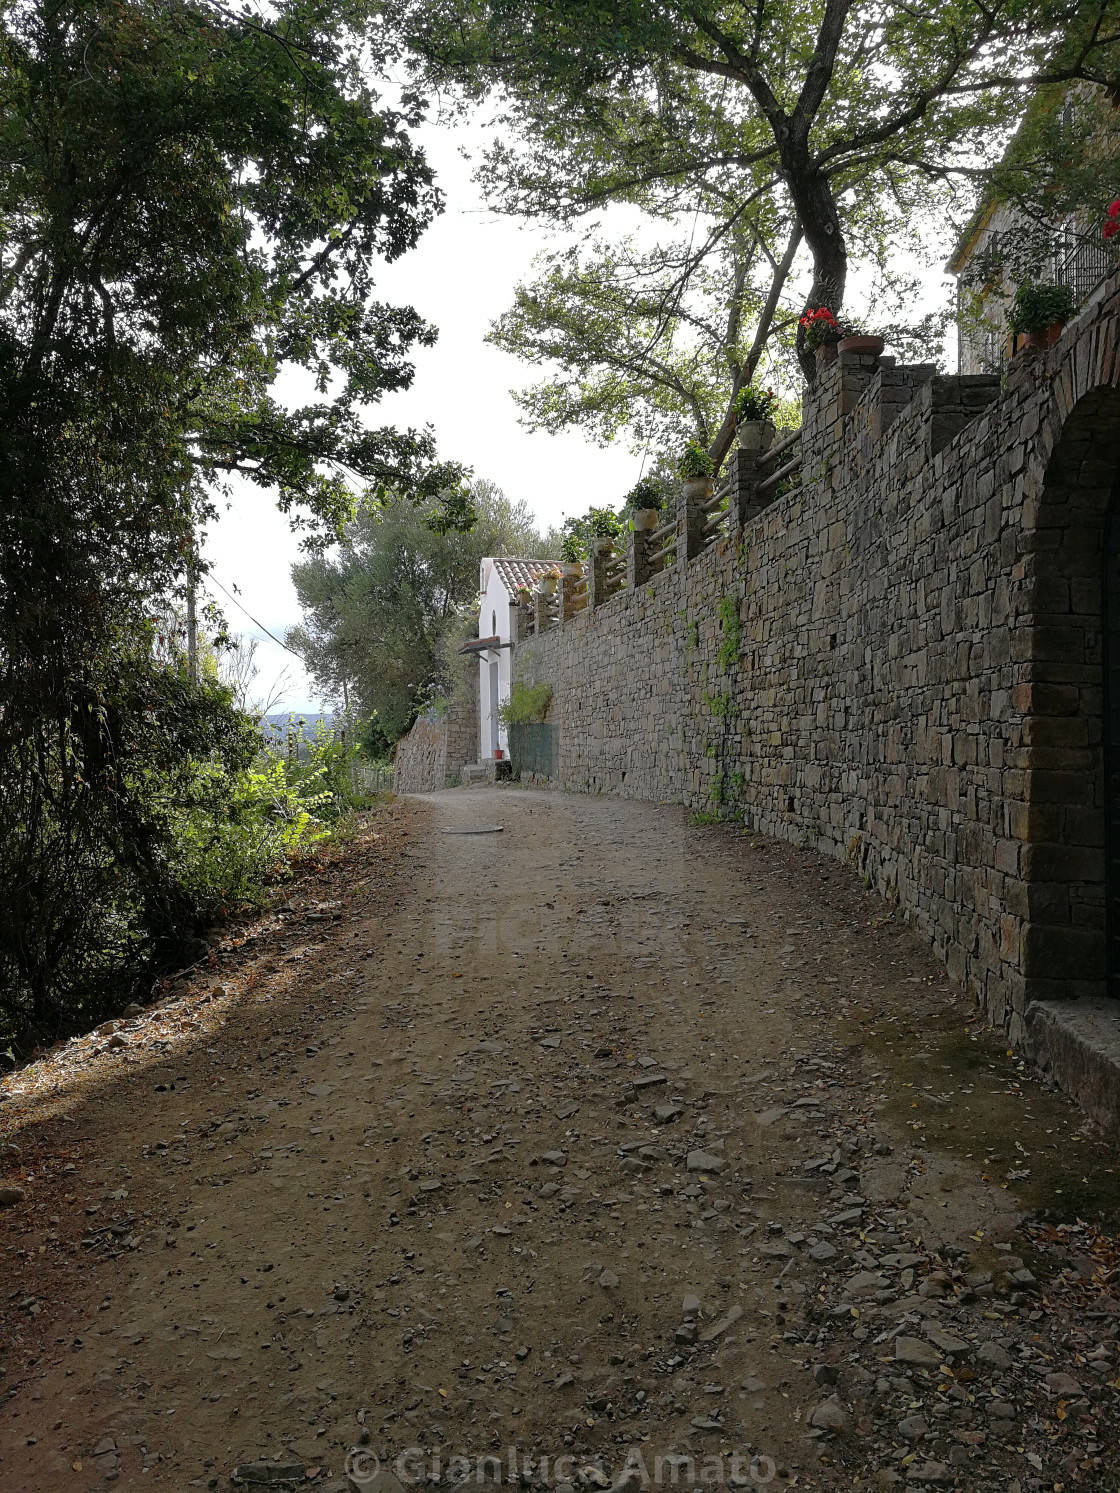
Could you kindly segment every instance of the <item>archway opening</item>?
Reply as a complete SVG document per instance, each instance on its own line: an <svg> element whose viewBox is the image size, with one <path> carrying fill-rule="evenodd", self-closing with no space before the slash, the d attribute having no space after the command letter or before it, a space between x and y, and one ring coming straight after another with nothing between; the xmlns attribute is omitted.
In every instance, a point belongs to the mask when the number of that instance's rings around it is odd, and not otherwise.
<svg viewBox="0 0 1120 1493"><path fill-rule="evenodd" d="M1022 864L1025 902L1022 966L1028 1000L1120 994L1120 959L1111 959L1114 946L1120 954L1120 524L1116 496L1120 482L1120 390L1101 387L1082 398L1071 413L1049 463L1033 529L1025 537L1033 579L1027 641L1019 654L1027 665L1030 703L1023 725L1022 758L1027 822Z"/></svg>

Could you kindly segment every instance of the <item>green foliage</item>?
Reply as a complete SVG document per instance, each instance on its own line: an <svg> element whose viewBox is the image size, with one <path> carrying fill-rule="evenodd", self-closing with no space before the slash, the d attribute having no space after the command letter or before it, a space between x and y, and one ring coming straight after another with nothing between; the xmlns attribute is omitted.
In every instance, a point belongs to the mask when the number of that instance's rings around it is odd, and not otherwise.
<svg viewBox="0 0 1120 1493"><path fill-rule="evenodd" d="M1004 286L1043 278L1056 259L1082 248L1097 249L1108 202L1120 177L1120 123L1108 89L1054 85L1036 89L1005 155L991 173L985 189L988 204L1004 204L1013 227L1001 230L995 225L981 248L969 261L964 271L965 315L970 330L1002 334L1005 330ZM984 305L993 295L998 306Z"/></svg>
<svg viewBox="0 0 1120 1493"><path fill-rule="evenodd" d="M735 415L738 421L768 421L773 419L778 396L772 389L761 389L752 384L741 388L734 402Z"/></svg>
<svg viewBox="0 0 1120 1493"><path fill-rule="evenodd" d="M537 721L544 721L550 708L553 696L553 687L547 683L529 684L516 680L512 683L509 697L499 707L497 713L502 725L506 727L515 724L526 724Z"/></svg>
<svg viewBox="0 0 1120 1493"><path fill-rule="evenodd" d="M611 508L592 506L582 516L569 518L564 521L562 531L565 537L575 540L580 547L581 559L589 552L591 540L598 538L617 539L625 533L625 524L622 516Z"/></svg>
<svg viewBox="0 0 1120 1493"><path fill-rule="evenodd" d="M498 341L537 366L554 358L562 371L525 397L532 418L551 425L580 422L597 435L628 426L637 437L674 450L686 418L719 463L729 444L730 400L803 309L844 304L850 253L875 270L871 295L880 324L896 316L914 345L937 334L931 323L906 326L912 274L891 267L890 245L905 233L910 251L927 237L934 252L951 209L971 193L978 169L998 158L1032 85L1094 79L1113 86L1120 74L1116 0L1025 0L994 7L981 0L942 0L916 7L893 0L824 0L819 4L730 5L726 0L627 0L596 8L581 0L385 0L426 84L458 88L467 107L487 93L496 98L500 125L479 172L490 203L499 210L565 225L616 204L638 211L660 240L662 260L625 241L550 259L497 328ZM806 377L814 378L813 359L801 358ZM726 411L717 430L712 410Z"/></svg>
<svg viewBox="0 0 1120 1493"><path fill-rule="evenodd" d="M791 376L793 324L766 317L765 298L772 272L760 240L745 231L732 234L705 265L693 265L693 245L684 238L641 252L631 240L614 245L596 239L586 249L571 248L541 257L536 280L516 287L514 304L495 324L487 339L533 366L549 370L540 382L515 395L530 428L554 431L579 427L604 446L625 433L634 451L671 451L693 435L707 446L721 426L736 366L750 360L752 369L765 351L769 368ZM757 327L762 318L769 325L752 360L750 343L740 344L742 329Z"/></svg>
<svg viewBox="0 0 1120 1493"><path fill-rule="evenodd" d="M666 494L663 485L653 477L644 477L629 491L624 499L623 508L627 511L646 509L661 509L666 502Z"/></svg>
<svg viewBox="0 0 1120 1493"><path fill-rule="evenodd" d="M364 759L370 762L382 762L391 759L393 744L386 734L375 711L361 722L358 728L357 737L359 752Z"/></svg>
<svg viewBox="0 0 1120 1493"><path fill-rule="evenodd" d="M713 463L708 451L697 442L693 441L687 445L678 460L678 468L680 475L684 480L709 479L713 476Z"/></svg>
<svg viewBox="0 0 1120 1493"><path fill-rule="evenodd" d="M733 698L731 694L722 692L712 693L705 691L702 698L704 703L715 718L726 722L732 719L735 713Z"/></svg>
<svg viewBox="0 0 1120 1493"><path fill-rule="evenodd" d="M1013 333L1040 333L1046 330L1056 321L1065 322L1074 314L1078 305L1073 290L1068 285L1032 282L1028 281L1018 288L1008 316L1008 326Z"/></svg>
<svg viewBox="0 0 1120 1493"><path fill-rule="evenodd" d="M586 547L581 538L576 533L568 533L560 545L560 559L569 564L581 564L586 556Z"/></svg>
<svg viewBox="0 0 1120 1493"><path fill-rule="evenodd" d="M226 816L235 783L261 748L255 725L232 707L230 690L213 683L194 684L179 669L158 667L138 648L104 660L95 686L83 679L87 693L77 721L48 719L26 741L11 744L2 765L6 791L0 815L0 1030L9 1037L28 1027L48 1033L81 1017L95 1018L116 995L139 978L152 961L170 957L190 939L202 909L181 874L183 859L176 832L184 816L208 814L217 822Z"/></svg>
<svg viewBox="0 0 1120 1493"><path fill-rule="evenodd" d="M281 873L288 859L328 836L325 821L336 804L325 784L327 768L293 774L292 764L279 754L264 752L252 767L229 780L210 764L198 764L190 798L172 814L168 824L171 863L179 886L199 924L230 908L257 904L264 899L269 882Z"/></svg>
<svg viewBox="0 0 1120 1493"><path fill-rule="evenodd" d="M623 524L618 514L609 508L593 507L589 508L587 516L592 537L597 538L617 538L623 531Z"/></svg>
<svg viewBox="0 0 1120 1493"><path fill-rule="evenodd" d="M393 743L407 730L435 691L455 691L459 665L451 643L476 635L479 567L482 557L499 553L541 557L545 546L524 503L513 504L491 483L475 480L469 498L477 518L467 533L440 533L428 522L436 504L418 505L403 499L390 499L379 505L363 504L346 529L342 545L332 553L315 553L293 567L293 579L304 614L303 623L289 632L288 643L304 657L319 693L326 699L348 696L361 716L376 715L381 732ZM477 679L477 660L469 661Z"/></svg>
<svg viewBox="0 0 1120 1493"><path fill-rule="evenodd" d="M722 636L716 657L719 668L727 670L739 662L741 626L741 622L738 603L733 597L722 597L719 603L718 612Z"/></svg>
<svg viewBox="0 0 1120 1493"><path fill-rule="evenodd" d="M5 264L0 307L0 1007L3 1028L50 1032L97 1014L161 962L179 957L212 907L247 880L227 839L249 813L242 779L261 744L254 725L212 679L192 684L176 660L157 664L151 618L181 605L186 570L197 569L195 536L232 472L275 492L281 507L321 539L334 536L360 490L423 497L457 484L459 472L436 464L432 433L374 427L367 415L380 398L411 383L411 348L431 344L436 334L411 308L386 306L373 296L377 262L406 253L441 206L428 166L407 133L420 116L381 107L367 79L364 7L289 0L268 10L146 0L20 0L0 17L3 105L0 115L0 206ZM286 406L270 392L281 367L300 370L310 396Z"/></svg>

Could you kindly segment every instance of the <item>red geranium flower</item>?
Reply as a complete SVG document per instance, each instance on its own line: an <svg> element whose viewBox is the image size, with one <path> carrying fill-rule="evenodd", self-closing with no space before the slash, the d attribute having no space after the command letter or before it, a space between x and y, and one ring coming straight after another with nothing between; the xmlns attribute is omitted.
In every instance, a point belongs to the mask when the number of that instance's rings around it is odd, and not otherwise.
<svg viewBox="0 0 1120 1493"><path fill-rule="evenodd" d="M1114 219L1120 217L1120 198L1117 198L1107 206L1107 216Z"/></svg>

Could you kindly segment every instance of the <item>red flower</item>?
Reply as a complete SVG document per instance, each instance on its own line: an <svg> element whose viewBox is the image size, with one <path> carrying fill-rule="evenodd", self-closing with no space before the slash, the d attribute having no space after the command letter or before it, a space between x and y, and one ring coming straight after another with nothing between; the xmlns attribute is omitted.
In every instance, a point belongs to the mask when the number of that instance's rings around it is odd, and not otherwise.
<svg viewBox="0 0 1120 1493"><path fill-rule="evenodd" d="M1117 198L1107 206L1107 212L1108 217L1114 219L1120 217L1120 198Z"/></svg>
<svg viewBox="0 0 1120 1493"><path fill-rule="evenodd" d="M1105 224L1102 237L1107 241L1120 234L1120 221L1114 219Z"/></svg>

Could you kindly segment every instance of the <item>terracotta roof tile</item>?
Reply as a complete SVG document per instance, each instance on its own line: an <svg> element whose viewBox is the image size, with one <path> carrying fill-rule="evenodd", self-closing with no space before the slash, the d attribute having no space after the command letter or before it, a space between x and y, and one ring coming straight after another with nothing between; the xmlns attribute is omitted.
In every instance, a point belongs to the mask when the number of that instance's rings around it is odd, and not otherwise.
<svg viewBox="0 0 1120 1493"><path fill-rule="evenodd" d="M555 561L533 559L501 557L492 559L492 563L508 592L512 595L519 585L524 585L531 587L538 577L554 565Z"/></svg>

